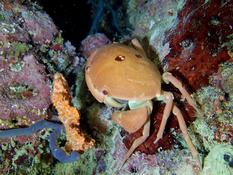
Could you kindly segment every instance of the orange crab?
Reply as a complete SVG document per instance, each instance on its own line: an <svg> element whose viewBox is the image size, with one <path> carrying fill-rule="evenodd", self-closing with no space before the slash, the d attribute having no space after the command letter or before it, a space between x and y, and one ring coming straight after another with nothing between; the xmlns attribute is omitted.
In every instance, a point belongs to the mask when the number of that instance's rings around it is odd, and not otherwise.
<svg viewBox="0 0 233 175"><path fill-rule="evenodd" d="M119 111L112 114L112 119L130 133L132 133L143 127L143 135L135 140L125 156L122 165L130 156L136 148L140 145L148 138L150 129L150 115L152 111L152 99L156 99L160 101L164 101L166 104L161 124L157 133L157 139L153 142L155 143L162 138L167 120L171 112L177 117L181 131L185 139L194 158L195 158L199 161L199 155L192 142L189 136L185 122L180 110L173 102L173 93L161 90L161 83L162 79L166 83L171 83L176 87L191 106L198 110L195 102L184 88L181 82L174 77L171 73L166 72L161 75L155 64L148 59L143 49L138 40L134 39L131 41L133 47L118 43L110 44L102 47L93 52L88 59L88 60L85 70L85 77L88 88L94 97L100 102L113 107L121 108L127 106L128 104L129 110L125 111Z"/></svg>

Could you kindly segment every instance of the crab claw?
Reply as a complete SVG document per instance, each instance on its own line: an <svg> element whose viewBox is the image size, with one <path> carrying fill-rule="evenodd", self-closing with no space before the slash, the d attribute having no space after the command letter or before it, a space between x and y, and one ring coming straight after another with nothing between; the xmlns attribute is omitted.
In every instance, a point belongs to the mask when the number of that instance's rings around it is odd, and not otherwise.
<svg viewBox="0 0 233 175"><path fill-rule="evenodd" d="M147 107L143 107L143 108L132 109L128 111L121 111L113 113L112 118L112 120L119 124L122 127L128 132L131 133L133 133L140 129L146 122L148 119L148 112Z"/></svg>

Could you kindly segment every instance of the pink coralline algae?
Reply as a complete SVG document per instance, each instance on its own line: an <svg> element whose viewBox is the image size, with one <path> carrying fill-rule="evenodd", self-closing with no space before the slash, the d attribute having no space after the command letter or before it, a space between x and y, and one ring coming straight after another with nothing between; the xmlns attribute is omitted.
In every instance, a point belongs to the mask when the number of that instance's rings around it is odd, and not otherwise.
<svg viewBox="0 0 233 175"><path fill-rule="evenodd" d="M18 15L16 15L16 8L13 7L13 4L5 1L0 3L0 8L2 20L1 18L0 33L1 42L2 40L15 41L28 42L30 39L28 32L24 30L23 29L21 25L22 21L17 21L15 20ZM18 23L19 25L16 24ZM18 9L20 9L19 7Z"/></svg>
<svg viewBox="0 0 233 175"><path fill-rule="evenodd" d="M23 26L24 30L29 32L30 36L31 35L34 42L37 43L43 44L47 42L48 43L52 40L55 34L57 34L58 31L55 25L52 21L50 17L45 13L43 13L39 11L25 11L21 13L24 21Z"/></svg>
<svg viewBox="0 0 233 175"><path fill-rule="evenodd" d="M81 52L83 56L88 57L89 57L92 52L98 48L99 48L104 45L111 43L111 42L107 37L107 36L101 33L95 33L97 34L88 35L81 43Z"/></svg>
<svg viewBox="0 0 233 175"><path fill-rule="evenodd" d="M126 154L127 150L123 142L123 138L119 135L116 135L114 139L115 147L113 151L112 158L113 156L113 167L112 165L113 170L120 170L116 173L119 174L132 174L130 173L146 174L151 173L156 170L153 168L158 165L157 162L156 156L155 154L151 155L143 154L145 153L136 152L129 158L122 168L123 169L119 169L120 166L124 156Z"/></svg>
<svg viewBox="0 0 233 175"><path fill-rule="evenodd" d="M52 21L52 20L47 14L40 10L37 10L41 8L35 4L33 8L28 8L20 3L15 2L15 3L4 1L5 2L1 2L0 11L1 9L1 16L2 14L3 18L1 21L0 32L0 36L4 37L9 41L14 41L31 42L39 44L44 44L49 43L58 32L58 31L55 25Z"/></svg>
<svg viewBox="0 0 233 175"><path fill-rule="evenodd" d="M46 111L50 104L50 98L49 100L50 93L50 89L47 80L44 67L38 63L33 55L24 56L22 60L16 63L9 59L5 59L2 57L0 57L0 68L1 72L0 77L0 109L1 107L0 119L6 121L12 122L16 125L25 125L25 123L20 123L19 119L20 120L25 116L27 121L26 124L40 120L46 117ZM21 71L13 69L12 64L21 64ZM1 129L9 127L8 126L0 125Z"/></svg>
<svg viewBox="0 0 233 175"><path fill-rule="evenodd" d="M52 41L54 37L58 32L50 17L41 10L40 7L34 4L33 8L23 6L22 3L4 1L0 3L1 14L0 12L1 19L0 32L0 102L1 114L0 112L1 129L6 129L14 127L26 126L47 117L47 110L50 104L50 90L47 73L46 74L45 67L37 61L41 59L40 47L44 46ZM33 43L35 47L31 47Z"/></svg>

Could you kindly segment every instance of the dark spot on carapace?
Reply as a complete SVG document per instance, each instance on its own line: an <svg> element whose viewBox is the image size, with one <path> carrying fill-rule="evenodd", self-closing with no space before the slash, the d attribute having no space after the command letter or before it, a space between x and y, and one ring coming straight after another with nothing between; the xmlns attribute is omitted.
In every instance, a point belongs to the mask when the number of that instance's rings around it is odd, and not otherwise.
<svg viewBox="0 0 233 175"><path fill-rule="evenodd" d="M106 95L108 94L107 90L103 90L102 92L105 96Z"/></svg>
<svg viewBox="0 0 233 175"><path fill-rule="evenodd" d="M125 60L125 56L121 55L118 56L114 58L116 59L114 60L119 61L124 61Z"/></svg>
<svg viewBox="0 0 233 175"><path fill-rule="evenodd" d="M137 58L141 58L143 57L139 54L135 54L135 55Z"/></svg>

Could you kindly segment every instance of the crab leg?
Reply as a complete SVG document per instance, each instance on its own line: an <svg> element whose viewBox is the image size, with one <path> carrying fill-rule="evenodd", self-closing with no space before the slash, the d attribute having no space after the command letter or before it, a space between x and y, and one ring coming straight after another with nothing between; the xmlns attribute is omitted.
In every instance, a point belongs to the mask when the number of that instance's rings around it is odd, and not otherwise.
<svg viewBox="0 0 233 175"><path fill-rule="evenodd" d="M142 46L138 40L138 39L135 38L131 40L132 45L139 51L142 52L146 57L146 54Z"/></svg>
<svg viewBox="0 0 233 175"><path fill-rule="evenodd" d="M162 76L164 81L167 83L171 82L175 87L179 89L179 90L183 96L192 107L198 112L200 111L198 110L196 102L195 102L187 91L183 86L182 83L169 72L164 72Z"/></svg>
<svg viewBox="0 0 233 175"><path fill-rule="evenodd" d="M121 165L121 168L128 159L137 147L143 143L149 136L150 128L150 119L148 119L144 126L142 134L142 136L138 138L134 141L132 145L124 157L123 161Z"/></svg>
<svg viewBox="0 0 233 175"><path fill-rule="evenodd" d="M157 137L155 141L154 142L155 145L158 141L159 140L162 138L163 134L167 121L168 118L171 112L173 103L173 94L169 92L163 91L162 97L163 95L164 99L165 104L166 102L165 108L163 114L162 120L158 131L157 133Z"/></svg>
<svg viewBox="0 0 233 175"><path fill-rule="evenodd" d="M201 163L199 158L199 154L192 142L188 134L188 132L186 124L182 114L178 107L175 105L174 105L172 110L173 114L177 117L180 128L182 132L184 138L191 152L193 157L197 160L200 168L201 168Z"/></svg>

